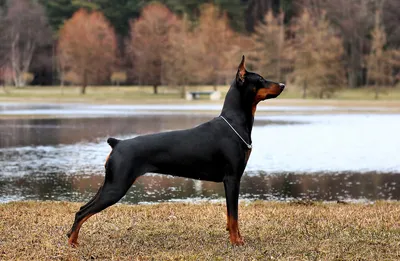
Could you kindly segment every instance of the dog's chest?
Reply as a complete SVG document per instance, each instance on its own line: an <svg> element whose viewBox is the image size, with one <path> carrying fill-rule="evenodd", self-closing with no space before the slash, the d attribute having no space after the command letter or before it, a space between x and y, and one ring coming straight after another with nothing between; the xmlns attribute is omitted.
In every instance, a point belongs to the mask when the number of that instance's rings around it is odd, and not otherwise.
<svg viewBox="0 0 400 261"><path fill-rule="evenodd" d="M245 153L245 163L246 165L251 154L252 149L248 149Z"/></svg>

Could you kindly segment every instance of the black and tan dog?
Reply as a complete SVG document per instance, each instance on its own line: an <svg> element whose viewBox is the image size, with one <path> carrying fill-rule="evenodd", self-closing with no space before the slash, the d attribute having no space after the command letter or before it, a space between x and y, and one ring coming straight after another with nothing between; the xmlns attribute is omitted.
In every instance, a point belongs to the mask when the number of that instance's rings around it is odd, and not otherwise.
<svg viewBox="0 0 400 261"><path fill-rule="evenodd" d="M225 190L227 207L227 229L230 235L230 242L234 245L243 245L243 240L238 229L238 204L240 181L251 152L251 133L257 104L263 100L277 97L284 89L284 84L267 81L258 74L245 71L244 56L238 68L237 75L226 96L222 111L219 117L191 129L166 132L140 136L132 139L120 140L109 138L107 142L112 146L112 151L107 159L105 167L106 171L104 183L95 196L76 213L75 220L69 233L69 244L76 246L79 231L83 223L91 216L118 202L125 194L138 177L150 172L216 182L223 182Z"/></svg>

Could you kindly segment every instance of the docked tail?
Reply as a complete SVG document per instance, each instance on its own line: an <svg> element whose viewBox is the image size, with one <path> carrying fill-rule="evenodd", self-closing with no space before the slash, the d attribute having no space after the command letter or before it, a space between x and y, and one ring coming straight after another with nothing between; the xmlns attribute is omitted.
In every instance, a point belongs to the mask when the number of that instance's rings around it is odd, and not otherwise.
<svg viewBox="0 0 400 261"><path fill-rule="evenodd" d="M107 143L112 147L110 148L114 148L120 141L119 139L112 138L108 138Z"/></svg>

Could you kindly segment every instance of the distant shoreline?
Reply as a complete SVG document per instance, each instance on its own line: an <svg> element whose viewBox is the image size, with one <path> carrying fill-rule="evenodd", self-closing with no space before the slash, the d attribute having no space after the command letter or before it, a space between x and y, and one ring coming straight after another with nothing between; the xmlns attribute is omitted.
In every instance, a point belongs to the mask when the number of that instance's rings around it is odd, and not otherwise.
<svg viewBox="0 0 400 261"><path fill-rule="evenodd" d="M204 100L194 101L176 100L172 102L168 101L160 100L156 103L154 100L147 103L144 101L134 101L131 103L110 103L102 102L93 103L58 101L60 102L50 101L2 101L0 97L0 119L46 119L73 118L130 116L135 115L153 115L172 114L176 115L189 114L217 116L222 108L222 101L217 102ZM255 117L259 116L278 115L319 115L342 114L400 114L400 101L355 101L333 100L309 100L287 99L276 99L266 101L259 104ZM46 109L41 109L38 113L35 107L43 106L47 106L74 107L75 106L81 110L88 110L87 115L83 113L77 115L60 113L65 109L67 112L70 108L61 108L59 113L46 113ZM103 116L101 113L90 115L90 113L93 108L104 111ZM15 109L11 107L24 107L24 113L18 113L21 108ZM32 113L27 113L30 109L25 107L32 106ZM128 112L124 111L125 106Z"/></svg>

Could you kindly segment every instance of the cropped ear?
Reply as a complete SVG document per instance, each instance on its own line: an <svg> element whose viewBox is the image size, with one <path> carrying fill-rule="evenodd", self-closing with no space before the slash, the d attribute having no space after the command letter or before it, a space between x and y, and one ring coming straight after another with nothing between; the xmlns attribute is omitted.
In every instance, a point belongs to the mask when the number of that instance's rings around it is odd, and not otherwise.
<svg viewBox="0 0 400 261"><path fill-rule="evenodd" d="M245 57L243 54L241 62L238 67L237 75L236 76L236 80L238 83L243 84L244 82L246 72L245 63Z"/></svg>

